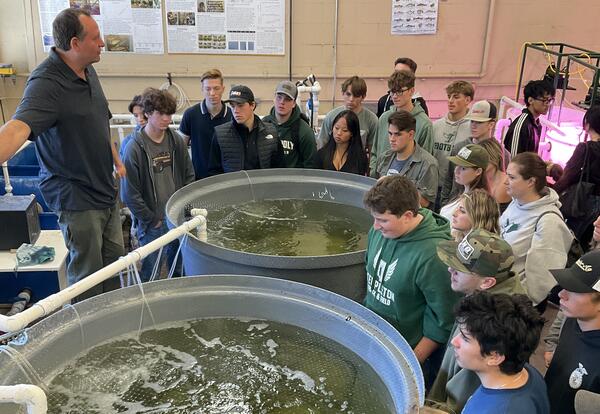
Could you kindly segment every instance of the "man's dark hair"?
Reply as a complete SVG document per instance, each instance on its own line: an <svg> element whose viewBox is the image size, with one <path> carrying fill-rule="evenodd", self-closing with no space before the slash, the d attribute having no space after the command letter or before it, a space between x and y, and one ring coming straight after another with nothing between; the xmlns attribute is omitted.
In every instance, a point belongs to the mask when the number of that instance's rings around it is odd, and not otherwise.
<svg viewBox="0 0 600 414"><path fill-rule="evenodd" d="M419 194L417 189L413 182L404 176L396 175L382 177L365 195L363 201L365 206L372 211L380 214L389 213L400 217L407 211L411 211L416 215L419 209Z"/></svg>
<svg viewBox="0 0 600 414"><path fill-rule="evenodd" d="M64 51L71 50L70 42L73 37L76 37L81 40L84 38L85 34L83 25L79 19L81 15L91 17L90 13L82 9L67 8L61 11L55 18L53 22L53 37L55 46Z"/></svg>
<svg viewBox="0 0 600 414"><path fill-rule="evenodd" d="M388 80L388 89L391 91L397 91L401 90L405 88L411 88L415 86L415 74L407 70L402 70L393 72Z"/></svg>
<svg viewBox="0 0 600 414"><path fill-rule="evenodd" d="M349 86L351 92L353 96L360 97L365 97L367 93L367 86L365 80L357 76L352 76L344 81L341 86L342 93L345 93Z"/></svg>
<svg viewBox="0 0 600 414"><path fill-rule="evenodd" d="M161 90L154 88L148 88L143 91L141 99L143 110L145 114L151 114L156 111L163 114L173 115L176 111L176 100L170 93L165 90Z"/></svg>
<svg viewBox="0 0 600 414"><path fill-rule="evenodd" d="M394 63L394 67L398 64L403 64L409 67L413 73L414 74L416 74L417 68L417 63L413 60L411 58L405 57L398 57Z"/></svg>
<svg viewBox="0 0 600 414"><path fill-rule="evenodd" d="M542 98L546 95L549 95L550 97L554 97L556 92L552 84L547 81L543 80L532 80L525 85L524 90L524 95L525 105L529 106L528 98L534 98L532 99Z"/></svg>
<svg viewBox="0 0 600 414"><path fill-rule="evenodd" d="M583 118L583 126L588 125L590 129L600 134L600 106L596 105L588 109Z"/></svg>
<svg viewBox="0 0 600 414"><path fill-rule="evenodd" d="M388 125L393 125L397 127L399 131L407 131L407 132L416 130L416 120L408 111L404 110L399 110L399 111L392 113L388 119Z"/></svg>
<svg viewBox="0 0 600 414"><path fill-rule="evenodd" d="M542 329L544 324L544 320L526 295L493 294L483 291L465 297L456 305L455 312L457 320L479 344L482 357L488 356L495 352L505 358L499 366L500 371L505 374L510 375L520 372L538 345Z"/></svg>
<svg viewBox="0 0 600 414"><path fill-rule="evenodd" d="M143 107L142 100L141 101L142 96L140 95L135 95L132 99L128 106L128 111L133 114L133 110L135 106L138 106Z"/></svg>

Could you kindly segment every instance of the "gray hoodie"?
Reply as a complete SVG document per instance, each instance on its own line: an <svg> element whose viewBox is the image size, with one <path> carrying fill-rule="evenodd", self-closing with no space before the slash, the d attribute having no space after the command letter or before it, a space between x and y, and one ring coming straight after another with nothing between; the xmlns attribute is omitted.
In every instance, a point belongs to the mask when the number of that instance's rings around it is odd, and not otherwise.
<svg viewBox="0 0 600 414"><path fill-rule="evenodd" d="M549 269L561 269L565 267L567 260L567 254L573 240L573 235L566 225L559 210L560 204L557 193L549 188L545 188L543 197L536 201L525 204L521 204L514 198L500 218L501 236L511 245L515 258L513 270L518 275L529 296L535 305L543 301L556 283L554 277L550 274ZM540 219L541 214L548 211L553 211L557 213L546 214Z"/></svg>
<svg viewBox="0 0 600 414"><path fill-rule="evenodd" d="M445 116L433 122L433 156L438 160L439 174L439 185L441 186L447 174L449 165L448 156L450 156L455 143L461 142L469 139L471 135L470 128L470 121L464 118L456 121L452 121L448 119L447 113Z"/></svg>

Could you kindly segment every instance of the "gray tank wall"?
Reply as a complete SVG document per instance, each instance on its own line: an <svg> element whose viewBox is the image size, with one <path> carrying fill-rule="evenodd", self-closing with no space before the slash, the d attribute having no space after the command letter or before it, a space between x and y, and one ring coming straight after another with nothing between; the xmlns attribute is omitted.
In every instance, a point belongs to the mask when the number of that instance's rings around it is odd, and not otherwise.
<svg viewBox="0 0 600 414"><path fill-rule="evenodd" d="M214 209L219 206L264 199L285 198L313 199L335 202L362 208L363 195L376 181L372 179L356 175L323 170L303 169L271 169L230 173L204 179L193 183L175 193L166 206L169 225L173 227L182 223L185 205L191 205L198 208ZM331 256L299 257L265 256L234 251L194 239L189 239L182 249L186 274L224 274L228 273L261 275L303 282L327 289L358 301L362 300L365 292L366 280L364 265L365 250L356 252Z"/></svg>
<svg viewBox="0 0 600 414"><path fill-rule="evenodd" d="M158 281L144 284L145 295L157 324L208 317L240 317L270 320L302 327L327 337L350 349L369 364L378 374L390 392L398 413L417 413L417 407L423 403L424 388L420 366L410 347L398 332L384 320L359 304L333 293L306 285L272 278L245 276L214 276L210 275ZM143 328L152 328L152 322L142 300L139 287L134 286L95 297L59 311L26 330L26 341L9 345L30 362L42 378L51 377L56 370L78 355L96 345L123 334L138 331L143 307ZM32 383L5 353L0 352L0 384ZM16 412L14 406L0 404L0 414Z"/></svg>

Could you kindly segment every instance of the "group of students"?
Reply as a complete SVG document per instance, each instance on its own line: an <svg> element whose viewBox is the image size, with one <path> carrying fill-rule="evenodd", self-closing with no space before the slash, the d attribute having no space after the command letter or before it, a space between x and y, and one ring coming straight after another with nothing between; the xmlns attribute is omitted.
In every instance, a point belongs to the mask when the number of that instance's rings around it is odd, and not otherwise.
<svg viewBox="0 0 600 414"><path fill-rule="evenodd" d="M0 161L7 161L28 139L34 142L42 167L40 188L48 205L55 211L71 258L67 270L70 285L123 256L123 242L113 170L121 177L121 196L135 218L139 239L144 245L166 231L164 212L167 199L178 189L194 180L229 171L280 166L325 168L379 177L363 201L373 217L365 259L367 292L363 304L385 318L405 337L423 367L429 399L460 413L574 413L575 402L585 390L600 393L600 250L591 250L565 269L575 235L585 247L588 239L600 241L600 108L594 106L585 114L583 126L589 139L577 145L561 176L538 156L541 131L539 119L553 102L555 90L543 81L529 81L524 90L526 108L511 124L501 146L493 137L497 113L492 102L474 102L474 90L468 82L456 81L448 86L448 113L434 124L429 120L424 99L415 92L415 61L400 57L388 81L389 93L380 99L377 116L363 106L367 83L355 76L342 83L344 105L328 113L317 141L295 103L298 90L292 82L281 82L275 89L274 106L266 120L255 115L255 96L247 86L233 86L225 102L223 78L218 70L207 71L201 78L204 100L185 111L178 134L168 129L177 104L169 92L148 88L129 105L139 124L121 148L122 159L110 143L109 106L92 64L99 61L104 44L97 24L87 11L65 8L53 21L54 46L46 59L32 73L14 117L0 128ZM543 322L540 316L552 287L562 287L558 295L562 310L546 341L548 370L544 379L527 363L538 342ZM582 204L583 214L564 217L559 196L584 180L592 186ZM142 280L149 280L157 261L151 258L142 264ZM90 296L111 288L107 286L86 292ZM169 245L166 256L173 258L176 245Z"/></svg>
<svg viewBox="0 0 600 414"><path fill-rule="evenodd" d="M526 412L573 412L574 388L567 377L573 373L583 380L583 389L599 390L592 362L571 369L568 363L553 369L551 388L570 387L569 399L557 391L548 398L540 374L526 362L538 344L547 298L559 281L565 289L559 293L561 304L582 293L587 299L587 319L600 310L600 283L575 288L569 283L578 268L588 269L600 253L590 253L562 273L575 236L582 240L591 233L593 219L600 214L600 191L589 200L590 214L576 219L562 217L558 191L575 185L587 168L587 178L600 189L600 174L594 166L600 155L600 110L592 107L584 117L584 128L591 140L578 145L562 176L555 176L556 182L547 179L553 167L537 156L540 138L539 116L546 113L555 93L545 81L530 81L524 88L526 107L509 128L502 146L494 137L497 110L489 100L473 103L474 87L466 81L453 81L447 88L449 113L432 124L426 113L424 99L414 91L416 63L402 57L388 81L389 91L379 118L362 105L366 95L366 81L354 75L342 84L344 104L327 113L317 139L296 104L297 88L291 81L280 82L275 89L273 109L263 120L255 114L256 103L253 92L244 85L232 86L227 100L223 101L223 77L217 69L206 72L201 79L205 100L185 111L179 128L183 141L168 129L176 102L167 92L149 88L129 106L141 125L122 145L123 160L128 172L122 183L122 198L136 219L140 243L144 244L165 233L164 208L167 199L179 188L197 179L230 171L279 167L322 168L380 178L364 200L374 219L366 254L367 290L364 304L390 322L403 334L422 364L430 398L456 411L473 412L515 412L515 407L531 407ZM150 257L142 267L142 280L148 280L156 257ZM567 317L579 322L578 301L571 300ZM593 350L600 346L591 335L576 346ZM587 332L580 323L568 322L569 332ZM176 241L165 256L172 262ZM600 279L600 268L589 271ZM185 146L191 144L191 160Z"/></svg>
<svg viewBox="0 0 600 414"><path fill-rule="evenodd" d="M503 238L498 205L484 189L478 189L462 194L451 222L419 204L418 190L409 178L398 175L382 177L365 196L364 203L375 220L369 233L366 258L367 294L363 304L391 323L406 339L422 366L429 405L450 413L575 413L576 394L580 391L600 392L600 368L598 356L600 349L600 250L593 248L565 270L566 254L545 250L545 261L536 263L539 268L535 274L523 272L519 248L511 247L512 241ZM546 339L548 350L545 355L548 370L544 378L528 361L540 342L544 319L528 289L537 285L562 287L559 293L561 311ZM537 239L527 217L515 227L528 227L529 239ZM594 239L600 242L600 215L594 223ZM511 161L516 166L521 157L520 153ZM521 202L515 198L506 211ZM537 277L543 278L541 283L530 283ZM533 249L529 255L544 254Z"/></svg>

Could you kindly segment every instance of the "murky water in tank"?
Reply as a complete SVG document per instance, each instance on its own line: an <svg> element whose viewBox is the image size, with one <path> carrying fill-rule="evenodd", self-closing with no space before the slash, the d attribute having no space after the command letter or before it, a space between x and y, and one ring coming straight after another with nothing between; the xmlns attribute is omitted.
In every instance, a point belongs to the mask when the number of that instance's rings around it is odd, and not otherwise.
<svg viewBox="0 0 600 414"><path fill-rule="evenodd" d="M217 245L242 252L283 256L314 256L338 254L359 251L366 247L368 231L372 223L370 214L364 209L333 202L315 200L280 199L276 200L264 200L223 207L215 210L210 210L208 216L208 242Z"/></svg>
<svg viewBox="0 0 600 414"><path fill-rule="evenodd" d="M203 319L143 332L139 339L132 336L122 337L96 347L64 368L50 383L49 413L201 413L205 414L228 413L244 414L275 413L374 413L383 414L393 412L389 395L382 382L371 368L352 352L329 339L306 330L288 325L264 321L233 319Z"/></svg>

